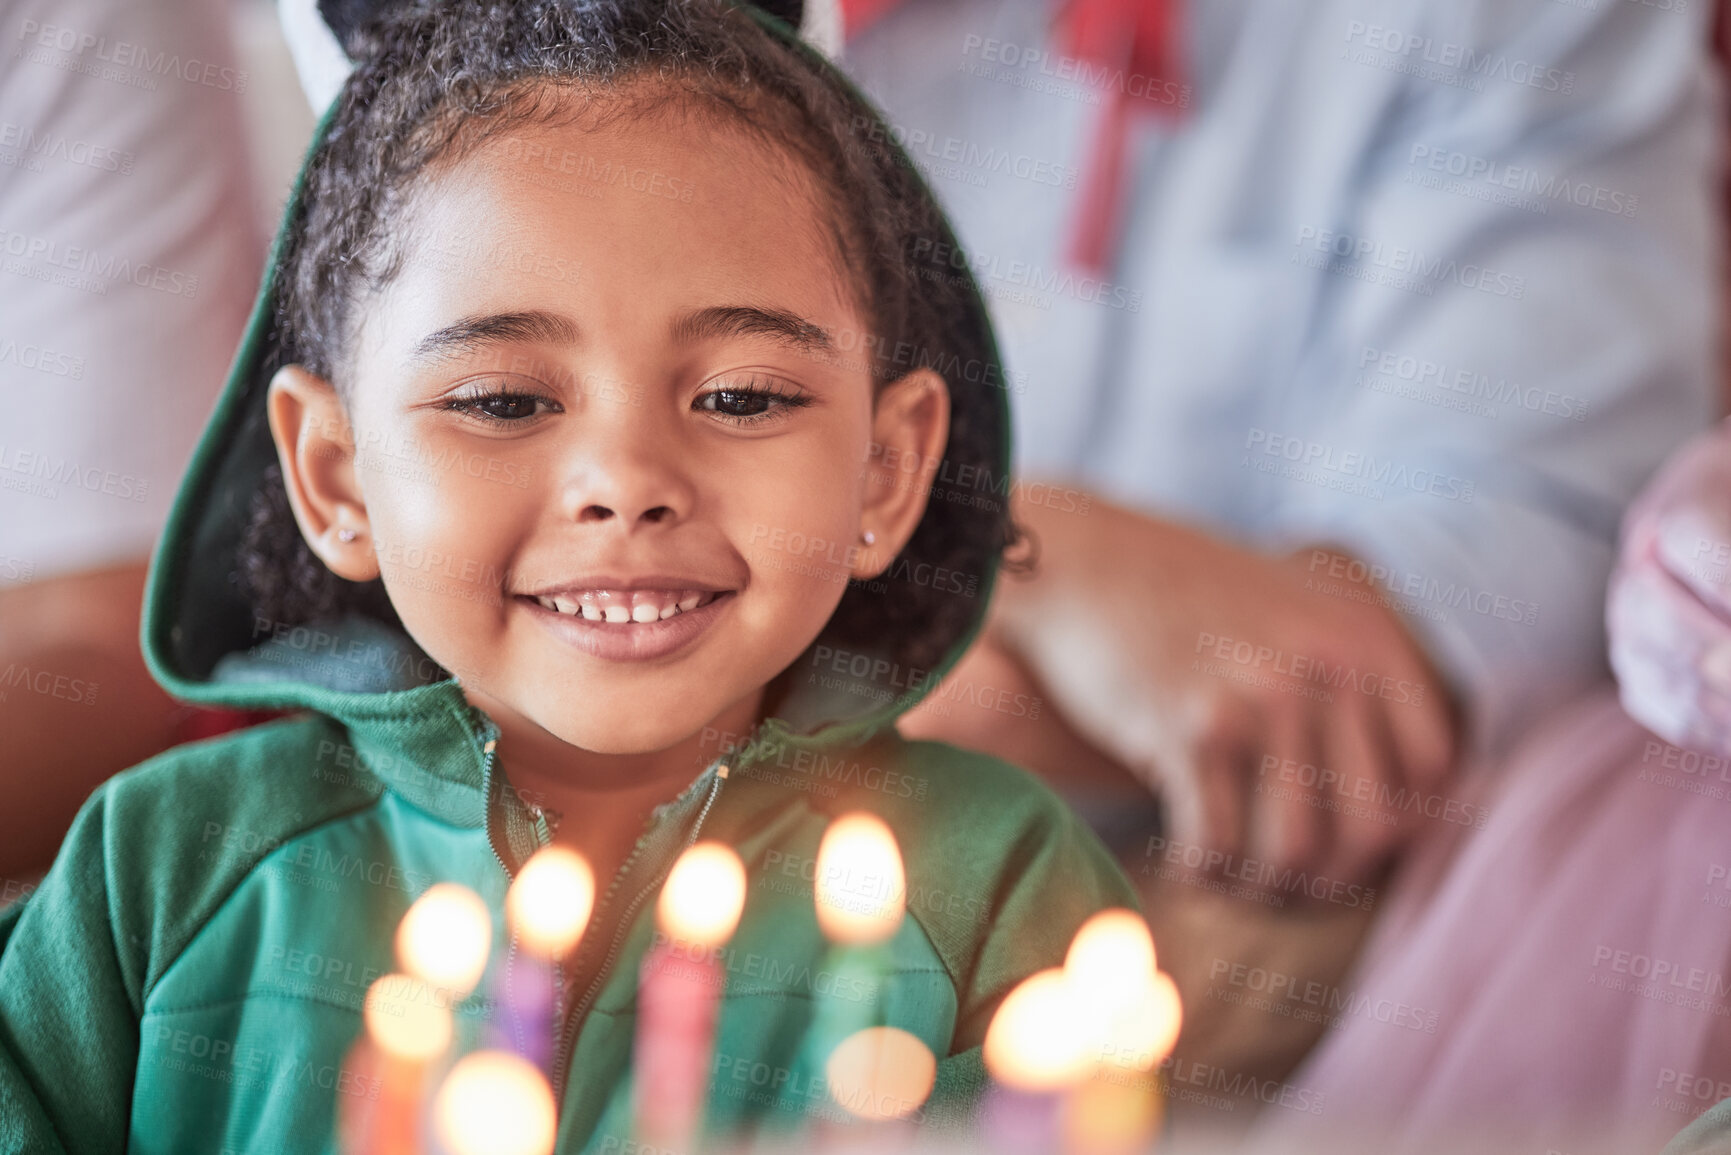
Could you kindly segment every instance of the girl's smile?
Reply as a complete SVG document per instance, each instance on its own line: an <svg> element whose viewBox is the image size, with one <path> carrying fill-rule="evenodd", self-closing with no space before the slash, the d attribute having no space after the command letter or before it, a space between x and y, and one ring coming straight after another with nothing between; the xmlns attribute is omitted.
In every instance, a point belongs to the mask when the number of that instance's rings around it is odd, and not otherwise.
<svg viewBox="0 0 1731 1155"><path fill-rule="evenodd" d="M518 597L518 604L556 637L593 657L614 661L644 661L672 656L705 633L732 606L736 591L696 589L680 584L661 585L661 579L652 579L650 588L632 588L628 583L609 581L601 588L567 589L556 596Z"/></svg>

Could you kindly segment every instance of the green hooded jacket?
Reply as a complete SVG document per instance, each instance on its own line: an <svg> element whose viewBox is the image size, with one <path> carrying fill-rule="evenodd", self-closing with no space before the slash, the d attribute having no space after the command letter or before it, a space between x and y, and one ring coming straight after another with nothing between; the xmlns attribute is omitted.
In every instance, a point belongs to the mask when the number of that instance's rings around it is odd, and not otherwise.
<svg viewBox="0 0 1731 1155"><path fill-rule="evenodd" d="M457 1053L483 1045L491 996L511 950L502 905L513 872L549 835L544 818L504 781L493 760L494 724L393 625L361 616L285 630L255 621L230 577L249 498L274 454L261 417L270 358L274 257L224 393L198 448L151 567L142 640L154 676L176 697L205 706L292 711L276 722L177 748L108 780L85 804L48 875L29 898L0 913L0 1152L309 1152L334 1150L339 1099L378 1097L379 1083L344 1068L371 980L394 969L394 930L414 898L437 881L472 887L492 910L495 941L481 985L456 1007ZM821 636L790 671L792 692L750 740L714 735L718 756L679 797L658 808L617 877L601 881L590 929L555 982L559 1028L552 1066L560 1152L631 1152L631 1050L639 970L655 934L653 900L675 856L699 837L730 843L748 866L747 900L738 930L719 957L726 976L705 1127L711 1136L785 1136L814 1116L836 1115L822 1063L839 1030L869 1022L904 1028L939 1057L937 1085L920 1117L932 1125L964 1122L985 1086L980 1047L993 1009L1023 976L1061 962L1074 931L1097 909L1137 904L1130 887L1095 837L1033 776L983 755L898 737L893 724L954 662L977 632L996 571L952 586L968 610L928 671ZM817 926L811 888L819 837L836 814L875 812L895 831L906 863L908 915L869 973L836 962ZM953 405L1003 429L995 477L1008 469L1008 416L1001 389L952 381ZM972 282L965 287L979 351L996 363L990 328ZM277 240L277 254L297 217L298 187Z"/></svg>

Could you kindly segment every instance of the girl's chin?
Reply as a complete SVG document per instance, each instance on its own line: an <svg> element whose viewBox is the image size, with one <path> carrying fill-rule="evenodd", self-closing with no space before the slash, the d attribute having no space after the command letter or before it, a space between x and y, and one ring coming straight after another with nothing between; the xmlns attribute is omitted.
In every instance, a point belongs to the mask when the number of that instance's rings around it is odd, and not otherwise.
<svg viewBox="0 0 1731 1155"><path fill-rule="evenodd" d="M544 727L569 745L593 754L621 756L650 755L670 750L701 736L709 725L709 718L664 717L635 719L637 724L595 725L595 718L574 719L564 718ZM596 713L618 717L644 710L642 703L622 703L613 708L603 706ZM705 762L693 765L693 777L706 767ZM707 742L704 748L714 753L715 742Z"/></svg>

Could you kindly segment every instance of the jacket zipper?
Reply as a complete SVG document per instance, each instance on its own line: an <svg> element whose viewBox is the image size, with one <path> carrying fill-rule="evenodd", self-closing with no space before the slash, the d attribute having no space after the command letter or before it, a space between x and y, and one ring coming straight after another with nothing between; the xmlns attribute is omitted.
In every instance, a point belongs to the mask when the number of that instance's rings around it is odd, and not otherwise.
<svg viewBox="0 0 1731 1155"><path fill-rule="evenodd" d="M659 888L675 857L671 856L656 869L652 881L639 890L625 909L598 970L578 1003L568 1013L564 1005L567 976L564 961L555 967L555 1008L562 1030L551 1074L557 1114L562 1111L566 1079L580 1024L599 993L637 912L649 895ZM489 847L508 879L516 877L495 842L492 818L492 782L498 733L490 720L484 727L488 736L483 746L484 830ZM720 758L710 767L714 774L710 790L681 848L681 852L694 844L728 776L730 767ZM642 855L648 836L641 837L615 875L596 913L610 906L622 881ZM507 966L517 950L517 936L512 933ZM547 828L538 815L536 835L538 844ZM579 959L571 961L573 973L585 949L579 948Z"/></svg>
<svg viewBox="0 0 1731 1155"><path fill-rule="evenodd" d="M658 890L671 867L675 855L669 855L656 869L651 881L637 892L617 922L615 933L596 973L580 999L563 1021L560 1041L553 1068L553 1086L557 1112L562 1110L566 1080L581 1023L599 994L633 922L636 913L648 896ZM729 766L719 760L712 766L714 777L707 797L680 849L680 854L694 844L728 776ZM640 840L616 875L606 901L610 902L619 882L629 871L643 850L645 840Z"/></svg>
<svg viewBox="0 0 1731 1155"><path fill-rule="evenodd" d="M515 875L494 840L491 818L491 803L497 739L497 730L490 722L485 730L489 735L483 746L483 787L485 814L484 821L487 840L495 858L508 878L514 879ZM551 843L551 834L542 810L538 805L528 804L535 822L535 838L537 850ZM513 982L515 977L515 957L519 948L519 936L514 929L510 931L504 974L506 983ZM553 967L553 977L555 1001L555 1016L561 1015L563 1008L563 964ZM521 1047L523 1040L519 1037L516 1041Z"/></svg>

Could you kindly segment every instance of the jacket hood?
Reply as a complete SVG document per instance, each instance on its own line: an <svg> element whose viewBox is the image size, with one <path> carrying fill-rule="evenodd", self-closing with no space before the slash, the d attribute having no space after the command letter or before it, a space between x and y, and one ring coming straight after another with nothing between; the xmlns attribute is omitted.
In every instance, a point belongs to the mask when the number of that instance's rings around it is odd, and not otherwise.
<svg viewBox="0 0 1731 1155"><path fill-rule="evenodd" d="M344 618L283 628L257 619L238 576L240 548L255 494L276 454L265 417L265 401L275 353L275 286L305 192L307 166L334 119L334 107L323 115L291 192L239 350L183 480L152 559L142 622L142 645L152 675L171 695L195 704L236 709L312 709L355 727L412 724L418 719L467 717L470 711L457 680L425 656L397 624L353 612ZM787 684L768 729L823 742L864 740L916 704L956 661L980 629L999 565L995 556L977 574L948 574L903 551L881 582L868 583L866 595L901 598L916 584L956 603L940 619L947 624L919 648L942 657L914 669L893 637L868 645L838 637L833 621L782 678ZM943 472L929 499L927 519L940 501L989 514L993 502L1008 503L1009 417L1006 392L991 379L965 381L936 364L951 388L952 428L965 419L998 430L995 461L947 489ZM969 350L990 366L1001 365L985 306L970 272L951 263L942 272L958 288ZM871 138L914 172L912 163L881 119ZM753 9L753 15L778 36L799 43L782 21ZM933 212L948 252L960 252L944 214ZM813 67L835 70L820 54L801 45ZM915 177L922 195L931 200L931 189Z"/></svg>

